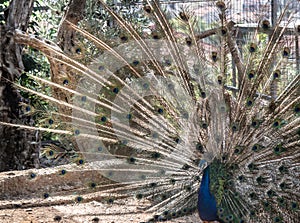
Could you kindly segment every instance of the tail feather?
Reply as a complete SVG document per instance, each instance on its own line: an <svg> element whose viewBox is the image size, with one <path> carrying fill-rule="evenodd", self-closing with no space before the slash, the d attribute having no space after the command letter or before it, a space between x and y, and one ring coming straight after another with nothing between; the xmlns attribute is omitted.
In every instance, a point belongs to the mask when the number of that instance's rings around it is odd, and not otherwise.
<svg viewBox="0 0 300 223"><path fill-rule="evenodd" d="M37 49L47 56L54 69L62 68L56 80L46 80L34 75L27 76L34 81L51 88L50 93L17 84L13 84L21 91L27 92L54 105L54 110L44 111L37 127L0 122L3 125L31 130L50 132L74 145L76 151L67 151L77 165L70 170L64 167L54 169L49 174L50 180L58 176L66 181L62 190L55 190L56 181L47 185L45 176L38 177L33 173L14 177L11 181L22 179L32 185L35 179L38 185L35 190L45 191L43 195L33 195L33 200L26 200L26 191L15 191L16 195L25 199L24 206L64 203L98 201L104 203L104 209L111 210L110 206L126 206L127 201L131 202L130 210L133 214L142 213L149 214L148 222L164 221L193 213L197 208L198 193L214 195L218 221L223 222L296 222L299 217L300 159L299 73L288 83L283 83L282 78L291 62L292 47L289 38L285 38L289 26L294 22L296 10L290 10L291 1L286 4L276 22L271 23L260 13L255 20L257 25L250 35L242 38L248 43L242 49L236 41L241 25L235 24L230 12L231 2L217 1L213 12L218 15L218 23L209 25L213 29L204 31L197 27L197 18L188 8L182 8L173 23L168 20L158 1L146 1L142 10L155 25L148 40L128 21L101 0L101 5L116 21L121 31L117 47L112 41L104 40L69 22L66 23L77 33L99 49L101 53L87 65L64 53L54 44L18 31L13 34L18 44L25 44ZM208 188L199 187L205 165L209 165L210 171ZM48 146L43 153L49 160L62 152L53 150L58 146ZM27 103L22 103L26 114L34 114L41 109L28 107ZM233 72L238 74L238 86L228 86L234 79ZM211 216L211 212L202 214L199 207L200 216ZM123 209L111 213L124 214ZM37 196L42 196L47 200L40 201Z"/></svg>

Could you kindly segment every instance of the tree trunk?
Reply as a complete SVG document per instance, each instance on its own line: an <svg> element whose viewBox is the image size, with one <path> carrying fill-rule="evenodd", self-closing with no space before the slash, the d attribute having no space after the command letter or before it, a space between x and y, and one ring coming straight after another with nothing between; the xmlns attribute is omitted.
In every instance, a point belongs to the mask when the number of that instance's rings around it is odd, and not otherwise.
<svg viewBox="0 0 300 223"><path fill-rule="evenodd" d="M78 24L78 22L84 18L84 13L86 5L86 0L71 0L69 4L68 8L61 22L60 28L59 28L57 40L58 40L58 44L64 52L69 54L76 53L74 50L72 53L72 48L76 47L76 35L74 29L73 29L68 25L66 21L70 22L76 25Z"/></svg>
<svg viewBox="0 0 300 223"><path fill-rule="evenodd" d="M22 99L19 93L12 84L19 77L23 70L22 55L22 47L14 42L12 32L16 29L24 31L27 29L29 18L32 12L33 4L34 0L13 0L10 3L5 20L5 25L0 25L0 37L1 41L0 48L0 121L10 123L29 125L33 123L32 119L30 117L22 115L19 104ZM22 129L18 129L14 127L4 126L0 126L0 171L25 169L39 166L38 157L38 147L37 143L38 133L26 131Z"/></svg>
<svg viewBox="0 0 300 223"><path fill-rule="evenodd" d="M63 18L62 18L58 32L57 39L58 45L66 55L75 60L81 53L82 49L78 46L78 42L76 32L68 23L69 21L76 26L84 17L86 4L86 0L70 0L68 7ZM77 86L80 76L69 67L54 60L48 58L50 62L51 68L51 81L60 85L61 85L67 81L68 88L75 90ZM65 91L59 88L54 87L52 90L53 97L68 103L72 103L73 94ZM72 117L72 109L69 108L63 105L57 105L59 112ZM71 122L71 118L61 116L60 119L61 122ZM76 151L78 149L76 144L73 140L68 138L67 140L69 140L68 144L71 142Z"/></svg>
<svg viewBox="0 0 300 223"><path fill-rule="evenodd" d="M72 24L77 25L79 21L83 19L84 17L85 8L86 4L86 0L70 0L68 8L64 16L61 21L57 37L58 46L60 47L65 54L74 59L74 55L76 58L76 54L81 54L81 49L77 44L76 33L74 29L69 26L68 22L74 23ZM51 66L51 80L55 83L62 84L66 81L76 88L77 84L78 75L74 74L75 73L71 69L64 65L51 60L51 58L49 58ZM56 96L54 97L64 101L69 102L72 96L64 91L55 87L52 93ZM71 110L61 106L59 111L65 114L71 115Z"/></svg>

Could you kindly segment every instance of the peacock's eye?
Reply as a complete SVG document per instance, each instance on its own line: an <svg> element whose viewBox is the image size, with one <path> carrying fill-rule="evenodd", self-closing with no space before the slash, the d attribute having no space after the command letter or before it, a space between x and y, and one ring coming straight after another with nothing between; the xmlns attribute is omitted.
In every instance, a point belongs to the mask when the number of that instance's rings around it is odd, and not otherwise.
<svg viewBox="0 0 300 223"><path fill-rule="evenodd" d="M204 149L201 143L199 141L196 145L196 150L202 153L204 153Z"/></svg>
<svg viewBox="0 0 300 223"><path fill-rule="evenodd" d="M170 59L165 59L164 64L167 66L171 66L172 64Z"/></svg>
<svg viewBox="0 0 300 223"><path fill-rule="evenodd" d="M188 185L189 186L185 186L185 190L188 192L190 192L192 189L192 187Z"/></svg>
<svg viewBox="0 0 300 223"><path fill-rule="evenodd" d="M216 4L216 5L220 10L224 10L226 6L224 2L222 1L218 1Z"/></svg>
<svg viewBox="0 0 300 223"><path fill-rule="evenodd" d="M126 114L126 119L131 120L132 118L132 114L128 113L130 114Z"/></svg>
<svg viewBox="0 0 300 223"><path fill-rule="evenodd" d="M252 148L253 151L257 151L258 150L258 146L256 145L255 144Z"/></svg>
<svg viewBox="0 0 300 223"><path fill-rule="evenodd" d="M187 37L186 40L185 40L187 45L190 46L192 45L192 39L189 37Z"/></svg>
<svg viewBox="0 0 300 223"><path fill-rule="evenodd" d="M224 213L224 209L222 208L218 208L218 214L223 214Z"/></svg>
<svg viewBox="0 0 300 223"><path fill-rule="evenodd" d="M77 53L75 54L81 54L82 50L81 52L81 48L76 48L75 52Z"/></svg>
<svg viewBox="0 0 300 223"><path fill-rule="evenodd" d="M160 196L162 200L164 200L168 198L169 197L165 194L161 194Z"/></svg>
<svg viewBox="0 0 300 223"><path fill-rule="evenodd" d="M100 146L96 149L100 152L104 151L103 150L103 147L101 146Z"/></svg>
<svg viewBox="0 0 300 223"><path fill-rule="evenodd" d="M277 199L278 203L281 205L283 205L285 203L285 199L280 197L280 198Z"/></svg>
<svg viewBox="0 0 300 223"><path fill-rule="evenodd" d="M249 196L251 198L255 198L256 196L256 194L254 193L250 193Z"/></svg>
<svg viewBox="0 0 300 223"><path fill-rule="evenodd" d="M211 57L214 62L216 62L218 57L217 56L217 52L212 52L212 56Z"/></svg>
<svg viewBox="0 0 300 223"><path fill-rule="evenodd" d="M135 60L131 63L135 66L137 66L140 62L137 60Z"/></svg>
<svg viewBox="0 0 300 223"><path fill-rule="evenodd" d="M258 129L263 121L255 118L253 119L252 120L251 125L252 127L257 129L257 127Z"/></svg>
<svg viewBox="0 0 300 223"><path fill-rule="evenodd" d="M36 174L34 173L30 173L30 178L32 179L36 177Z"/></svg>
<svg viewBox="0 0 300 223"><path fill-rule="evenodd" d="M286 189L287 187L286 183L284 182L283 182L279 185L281 189Z"/></svg>
<svg viewBox="0 0 300 223"><path fill-rule="evenodd" d="M128 140L126 139L124 139L120 141L120 144L124 146L126 146L128 144Z"/></svg>
<svg viewBox="0 0 300 223"><path fill-rule="evenodd" d="M180 12L179 15L180 18L184 21L188 21L189 20L189 16L184 12Z"/></svg>
<svg viewBox="0 0 300 223"><path fill-rule="evenodd" d="M77 162L77 164L82 165L84 164L84 160L83 159L79 159Z"/></svg>
<svg viewBox="0 0 300 223"><path fill-rule="evenodd" d="M160 39L160 35L156 32L152 32L152 38L155 40L159 40Z"/></svg>
<svg viewBox="0 0 300 223"><path fill-rule="evenodd" d="M164 112L165 111L161 108L160 108L156 111L160 114L163 114Z"/></svg>
<svg viewBox="0 0 300 223"><path fill-rule="evenodd" d="M207 129L208 125L207 123L203 122L202 124L202 128Z"/></svg>
<svg viewBox="0 0 300 223"><path fill-rule="evenodd" d="M113 93L117 94L119 92L119 88L115 87L116 88L113 88L112 92L113 90Z"/></svg>
<svg viewBox="0 0 300 223"><path fill-rule="evenodd" d="M232 124L231 128L233 132L236 132L240 129L239 128L238 124L234 123L235 124Z"/></svg>
<svg viewBox="0 0 300 223"><path fill-rule="evenodd" d="M222 105L221 104L220 108L219 108L222 113L226 112L226 106Z"/></svg>
<svg viewBox="0 0 300 223"><path fill-rule="evenodd" d="M169 83L167 87L168 87L169 90L174 90L174 85L175 84Z"/></svg>
<svg viewBox="0 0 300 223"><path fill-rule="evenodd" d="M147 13L151 13L152 11L151 7L149 5L145 5L144 8L144 9Z"/></svg>
<svg viewBox="0 0 300 223"><path fill-rule="evenodd" d="M261 184L263 181L263 180L262 176L260 176L256 178L257 183Z"/></svg>
<svg viewBox="0 0 300 223"><path fill-rule="evenodd" d="M275 72L274 70L273 77L274 80L280 78L281 72L280 70L276 70Z"/></svg>
<svg viewBox="0 0 300 223"><path fill-rule="evenodd" d="M270 28L270 22L267 20L263 20L262 25L261 25L264 30L266 30Z"/></svg>
<svg viewBox="0 0 300 223"><path fill-rule="evenodd" d="M251 162L248 166L248 169L251 171L255 171L257 169L257 165L252 162L252 164Z"/></svg>
<svg viewBox="0 0 300 223"><path fill-rule="evenodd" d="M204 91L200 91L202 92L200 93L202 98L206 98L206 93Z"/></svg>
<svg viewBox="0 0 300 223"><path fill-rule="evenodd" d="M135 164L136 160L134 157L129 157L128 162L131 164Z"/></svg>
<svg viewBox="0 0 300 223"><path fill-rule="evenodd" d="M147 179L146 175L142 174L140 177L140 179L144 181L145 180Z"/></svg>
<svg viewBox="0 0 300 223"><path fill-rule="evenodd" d="M223 35L227 34L227 30L224 26L221 30L221 34Z"/></svg>
<svg viewBox="0 0 300 223"><path fill-rule="evenodd" d="M281 222L281 218L277 216L277 217L274 218L274 222Z"/></svg>
<svg viewBox="0 0 300 223"><path fill-rule="evenodd" d="M246 105L249 107L251 107L252 106L254 102L253 103L253 99L249 99L246 101Z"/></svg>
<svg viewBox="0 0 300 223"><path fill-rule="evenodd" d="M128 39L128 37L124 35L123 34L120 38L122 42L126 42Z"/></svg>
<svg viewBox="0 0 300 223"><path fill-rule="evenodd" d="M51 150L48 152L49 156L53 156L54 154L54 152L55 151Z"/></svg>
<svg viewBox="0 0 300 223"><path fill-rule="evenodd" d="M136 198L140 200L141 199L143 198L143 194L139 193L136 195Z"/></svg>
<svg viewBox="0 0 300 223"><path fill-rule="evenodd" d="M191 166L187 164L184 164L182 167L183 170L189 170Z"/></svg>
<svg viewBox="0 0 300 223"><path fill-rule="evenodd" d="M156 187L157 185L157 183L153 182L151 184L150 182L150 187Z"/></svg>
<svg viewBox="0 0 300 223"><path fill-rule="evenodd" d="M152 138L157 139L159 136L157 132L155 132L152 134Z"/></svg>
<svg viewBox="0 0 300 223"><path fill-rule="evenodd" d="M290 49L287 47L285 47L282 53L283 58L284 57L288 57L290 54Z"/></svg>
<svg viewBox="0 0 300 223"><path fill-rule="evenodd" d="M149 84L147 83L143 83L143 88L145 89L149 89Z"/></svg>
<svg viewBox="0 0 300 223"><path fill-rule="evenodd" d="M270 203L268 202L264 202L264 206L265 208L269 208L270 207Z"/></svg>
<svg viewBox="0 0 300 223"><path fill-rule="evenodd" d="M267 194L270 198L274 196L275 196L275 192L273 190L269 190L268 189Z"/></svg>
<svg viewBox="0 0 300 223"><path fill-rule="evenodd" d="M292 210L297 210L299 206L298 207L298 203L294 202L291 202L291 206Z"/></svg>
<svg viewBox="0 0 300 223"><path fill-rule="evenodd" d="M93 188L94 188L98 185L96 183L92 182L91 184L90 182L90 187Z"/></svg>
<svg viewBox="0 0 300 223"><path fill-rule="evenodd" d="M295 105L294 110L294 112L298 115L300 115L300 104L296 104L298 105Z"/></svg>
<svg viewBox="0 0 300 223"><path fill-rule="evenodd" d="M175 138L175 141L178 145L181 141L180 138Z"/></svg>
<svg viewBox="0 0 300 223"><path fill-rule="evenodd" d="M161 154L157 152L153 152L155 153L152 153L151 157L155 159L159 159L161 156Z"/></svg>
<svg viewBox="0 0 300 223"><path fill-rule="evenodd" d="M59 222L62 220L62 217L58 215L56 215L53 220Z"/></svg>
<svg viewBox="0 0 300 223"><path fill-rule="evenodd" d="M217 79L218 84L222 85L220 84L222 84L222 80L223 80L222 76L218 76Z"/></svg>
<svg viewBox="0 0 300 223"><path fill-rule="evenodd" d="M255 76L255 75L254 71L250 71L248 74L248 77L250 80L254 78Z"/></svg>
<svg viewBox="0 0 300 223"><path fill-rule="evenodd" d="M234 153L236 154L240 153L240 148L235 148Z"/></svg>
<svg viewBox="0 0 300 223"><path fill-rule="evenodd" d="M171 179L170 182L173 186L176 182L176 180L175 179Z"/></svg>
<svg viewBox="0 0 300 223"><path fill-rule="evenodd" d="M256 214L256 212L252 210L251 212L250 210L250 217L254 217Z"/></svg>
<svg viewBox="0 0 300 223"><path fill-rule="evenodd" d="M107 201L108 204L113 204L114 203L114 199L113 198L109 198Z"/></svg>
<svg viewBox="0 0 300 223"><path fill-rule="evenodd" d="M49 198L49 194L48 193L44 193L43 196L44 200L45 199Z"/></svg>
<svg viewBox="0 0 300 223"><path fill-rule="evenodd" d="M200 68L198 66L194 66L194 69L193 67L195 74L200 74Z"/></svg>
<svg viewBox="0 0 300 223"><path fill-rule="evenodd" d="M238 176L238 180L240 181L244 181L245 179L246 178L242 175L240 176Z"/></svg>
<svg viewBox="0 0 300 223"><path fill-rule="evenodd" d="M251 43L249 47L249 52L252 53L256 52L257 48L257 45L255 43Z"/></svg>
<svg viewBox="0 0 300 223"><path fill-rule="evenodd" d="M69 83L69 81L65 79L63 82L63 85L68 85Z"/></svg>
<svg viewBox="0 0 300 223"><path fill-rule="evenodd" d="M168 216L170 212L167 210L163 212L163 215L167 216L167 214Z"/></svg>
<svg viewBox="0 0 300 223"><path fill-rule="evenodd" d="M80 196L76 197L75 200L76 202L80 202L83 201L83 198Z"/></svg>

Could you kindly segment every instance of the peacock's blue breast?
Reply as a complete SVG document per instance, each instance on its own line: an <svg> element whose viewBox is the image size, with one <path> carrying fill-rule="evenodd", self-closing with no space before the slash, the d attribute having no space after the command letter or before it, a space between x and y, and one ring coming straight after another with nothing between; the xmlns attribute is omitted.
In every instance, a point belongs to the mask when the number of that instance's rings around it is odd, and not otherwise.
<svg viewBox="0 0 300 223"><path fill-rule="evenodd" d="M204 169L204 170L202 179L198 193L198 209L199 215L202 220L209 221L213 221L218 220L217 209L217 205L216 200L210 191L210 168L209 166Z"/></svg>

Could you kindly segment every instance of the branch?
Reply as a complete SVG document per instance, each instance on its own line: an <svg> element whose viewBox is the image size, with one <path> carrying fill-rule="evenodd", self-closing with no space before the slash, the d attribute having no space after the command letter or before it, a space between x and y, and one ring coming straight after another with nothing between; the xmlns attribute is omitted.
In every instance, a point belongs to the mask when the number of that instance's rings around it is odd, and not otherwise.
<svg viewBox="0 0 300 223"><path fill-rule="evenodd" d="M232 30L234 22L232 21L230 21L227 26L228 31L227 32L226 34L227 38L227 43L232 56L234 62L237 68L238 72L238 76L242 76L243 75L245 71L245 67L241 58L239 49L238 48L237 44L235 40L232 36Z"/></svg>
<svg viewBox="0 0 300 223"><path fill-rule="evenodd" d="M71 50L74 45L75 39L74 41L75 36L75 32L74 29L70 28L70 27L66 21L68 21L74 24L75 25L77 25L79 21L83 19L85 7L86 5L86 0L71 0L68 8L61 22L57 37L58 43L58 44L62 49L63 51L67 53Z"/></svg>

